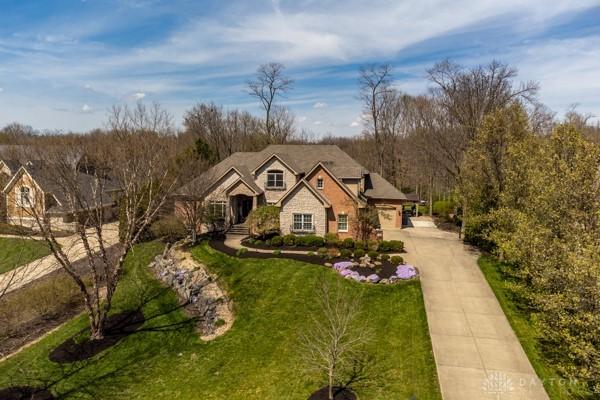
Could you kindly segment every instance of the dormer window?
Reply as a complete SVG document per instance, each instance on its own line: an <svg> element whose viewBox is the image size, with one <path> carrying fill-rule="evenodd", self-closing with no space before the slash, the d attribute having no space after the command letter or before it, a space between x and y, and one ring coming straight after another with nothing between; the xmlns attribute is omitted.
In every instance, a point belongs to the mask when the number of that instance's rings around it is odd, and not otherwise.
<svg viewBox="0 0 600 400"><path fill-rule="evenodd" d="M280 190L285 189L284 175L283 171L279 170L269 170L267 173L267 178L266 189L276 189Z"/></svg>
<svg viewBox="0 0 600 400"><path fill-rule="evenodd" d="M24 207L32 205L31 196L31 191L29 187L24 186L20 188L20 190L18 200L18 205Z"/></svg>
<svg viewBox="0 0 600 400"><path fill-rule="evenodd" d="M316 188L319 189L323 189L324 185L324 181L323 178L319 177L318 176L316 183Z"/></svg>

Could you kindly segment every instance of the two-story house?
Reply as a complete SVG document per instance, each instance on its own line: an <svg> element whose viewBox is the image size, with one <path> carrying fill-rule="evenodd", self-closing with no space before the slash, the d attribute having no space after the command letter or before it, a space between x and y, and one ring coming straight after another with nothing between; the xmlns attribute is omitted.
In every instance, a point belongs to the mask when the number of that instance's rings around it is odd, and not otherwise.
<svg viewBox="0 0 600 400"><path fill-rule="evenodd" d="M370 172L335 145L271 145L259 152L237 152L220 162L198 179L205 179L209 175L211 183L202 195L210 208L232 225L243 223L252 209L262 205L277 205L280 209L280 229L282 234L293 233L311 233L322 235L329 232L336 233L342 238L355 236L357 216L361 209L371 205L377 208L382 229L400 227L402 219L402 204L407 201L405 195L378 174Z"/></svg>

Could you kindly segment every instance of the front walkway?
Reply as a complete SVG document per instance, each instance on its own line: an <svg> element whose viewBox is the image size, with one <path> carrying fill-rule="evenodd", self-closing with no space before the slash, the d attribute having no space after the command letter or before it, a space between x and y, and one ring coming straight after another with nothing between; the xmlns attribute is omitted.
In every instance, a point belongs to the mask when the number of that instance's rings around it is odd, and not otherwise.
<svg viewBox="0 0 600 400"><path fill-rule="evenodd" d="M480 400L487 399L504 400L521 399L526 400L549 399L491 289L477 264L478 253L462 243L455 234L442 231L433 227L415 227L401 230L386 230L383 235L385 240L398 239L404 241L407 253L403 256L410 264L414 264L420 271L427 316L442 394L445 400Z"/></svg>
<svg viewBox="0 0 600 400"><path fill-rule="evenodd" d="M7 293L17 289L58 269L61 267L54 256L51 254L44 257L0 275L0 294ZM84 246L78 235L57 238L57 241L72 262L80 260L87 256ZM117 244L119 240L118 229L118 222L104 225L103 234L104 243L107 248ZM90 241L93 247L97 249L98 243L92 239Z"/></svg>

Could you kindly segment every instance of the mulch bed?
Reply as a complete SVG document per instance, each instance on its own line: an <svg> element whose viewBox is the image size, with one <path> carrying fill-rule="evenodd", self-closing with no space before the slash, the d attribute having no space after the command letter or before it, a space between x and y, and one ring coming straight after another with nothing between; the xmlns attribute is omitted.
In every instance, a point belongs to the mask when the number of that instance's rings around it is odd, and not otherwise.
<svg viewBox="0 0 600 400"><path fill-rule="evenodd" d="M84 340L80 343L74 338L68 339L51 352L49 356L49 360L59 363L69 363L88 359L119 342L123 338L136 332L144 323L144 314L140 311L130 311L109 316L106 322L106 332L104 338L99 340ZM88 334L89 329L85 328L78 336L82 334Z"/></svg>
<svg viewBox="0 0 600 400"><path fill-rule="evenodd" d="M311 246L295 246L284 245L276 247L267 245L263 243L264 244L259 244L249 243L245 241L242 241L242 244L244 247L251 248L267 250L292 250L307 251L307 252L311 251L315 252L321 247ZM325 247L330 247L328 246L322 246Z"/></svg>
<svg viewBox="0 0 600 400"><path fill-rule="evenodd" d="M18 387L11 387L0 390L0 400L51 400L55 399L51 392L46 389L40 388L36 388L24 386L20 386Z"/></svg>
<svg viewBox="0 0 600 400"><path fill-rule="evenodd" d="M209 245L214 249L233 257L242 258L272 259L273 258L290 259L322 266L326 263L334 264L340 261L348 261L348 258L341 258L325 259L315 255L288 253L277 254L257 252L250 250L244 253L238 254L236 249L231 248L225 245L224 241L220 239L209 240ZM356 267L350 269L357 271L360 275L367 276L376 273L382 279L386 279L395 274L397 266L388 261L382 261L382 265L376 269Z"/></svg>
<svg viewBox="0 0 600 400"><path fill-rule="evenodd" d="M358 398L356 394L348 388L334 387L333 393L334 395L334 400L357 400ZM323 387L317 391L312 394L307 400L329 400L329 392L328 387Z"/></svg>
<svg viewBox="0 0 600 400"><path fill-rule="evenodd" d="M8 331L5 331L0 321L0 358L13 353L28 343L42 336L53 329L71 319L83 311L84 307L83 299L81 299L68 310L62 310L56 317L50 318L46 315L38 315L36 318L20 321L19 326L14 326L7 327ZM46 281L52 280L67 274L63 269L58 269L13 291L4 295L0 301L0 312L4 302L8 302L14 296L23 292L30 292L33 297L36 293L36 286ZM85 272L89 266L86 258L73 263L74 269L79 272ZM108 248L108 255L110 259L116 259L119 248L117 244Z"/></svg>

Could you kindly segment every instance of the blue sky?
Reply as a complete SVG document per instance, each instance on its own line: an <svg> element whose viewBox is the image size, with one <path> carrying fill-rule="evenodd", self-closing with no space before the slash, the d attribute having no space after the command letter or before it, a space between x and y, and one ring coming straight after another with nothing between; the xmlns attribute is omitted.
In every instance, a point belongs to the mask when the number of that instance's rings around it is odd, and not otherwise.
<svg viewBox="0 0 600 400"><path fill-rule="evenodd" d="M541 100L560 115L574 103L580 111L600 115L600 1L560 0L446 1L425 0L415 1L299 0L293 1L95 0L0 0L0 126L16 120L39 129L86 130L103 126L108 108L113 104L157 100L173 113L176 123L180 124L183 113L195 103L212 101L228 108L242 108L258 114L258 104L245 93L245 84L259 64L269 61L283 62L295 81L295 88L285 101L294 113L299 127L318 134L352 135L361 132L361 106L357 98L357 71L361 64L387 61L394 66L397 88L414 95L428 90L424 71L435 62L447 58L465 65L475 65L497 59L518 68L520 80L536 80L541 84Z"/></svg>

